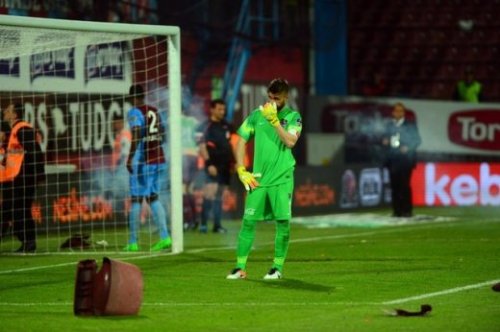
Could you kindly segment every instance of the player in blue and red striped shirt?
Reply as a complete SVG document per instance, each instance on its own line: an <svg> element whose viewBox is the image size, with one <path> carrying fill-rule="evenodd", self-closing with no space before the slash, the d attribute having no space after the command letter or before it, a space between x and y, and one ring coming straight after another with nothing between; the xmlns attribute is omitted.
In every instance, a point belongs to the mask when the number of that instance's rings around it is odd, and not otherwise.
<svg viewBox="0 0 500 332"><path fill-rule="evenodd" d="M158 110L154 107L144 103L144 91L141 85L132 85L129 92L134 106L128 112L127 119L132 135L132 139L129 156L127 162L127 168L131 174L130 181L131 209L129 217L129 242L124 251L139 251L137 232L137 227L139 223L141 207L144 198L149 204L153 214L153 218L159 230L161 240L150 247L153 252L171 248L171 241L166 224L167 215L163 206L159 200L159 194L160 188L159 179L166 167L166 162L162 146L164 131Z"/></svg>

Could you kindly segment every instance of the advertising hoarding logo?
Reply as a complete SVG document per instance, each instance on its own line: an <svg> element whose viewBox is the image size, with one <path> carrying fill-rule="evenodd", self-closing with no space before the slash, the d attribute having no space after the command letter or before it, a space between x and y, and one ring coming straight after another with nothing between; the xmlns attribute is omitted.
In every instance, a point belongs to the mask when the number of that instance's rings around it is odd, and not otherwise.
<svg viewBox="0 0 500 332"><path fill-rule="evenodd" d="M109 43L97 45L89 45L86 50L85 57L85 82L95 79L125 80L125 71L126 47L126 43L122 42L117 42L113 43Z"/></svg>
<svg viewBox="0 0 500 332"><path fill-rule="evenodd" d="M64 78L75 79L75 68L74 47L65 49L34 54L30 56L30 77L32 82L39 77L45 77Z"/></svg>
<svg viewBox="0 0 500 332"><path fill-rule="evenodd" d="M460 206L483 205L500 206L500 164L496 163L426 163L424 164L418 164L412 180L412 186L414 189L414 202L416 205L439 206Z"/></svg>
<svg viewBox="0 0 500 332"><path fill-rule="evenodd" d="M381 200L382 194L382 179L381 172L379 168L368 168L362 170L360 174L359 186L360 200L362 206L375 206L379 204Z"/></svg>
<svg viewBox="0 0 500 332"><path fill-rule="evenodd" d="M298 185L295 190L294 197L294 205L300 207L327 206L335 204L335 192L332 187L325 183L311 183L309 178L306 183Z"/></svg>
<svg viewBox="0 0 500 332"><path fill-rule="evenodd" d="M15 77L19 77L20 75L20 70L19 57L13 57L15 58L4 59L0 59L0 75L3 75Z"/></svg>
<svg viewBox="0 0 500 332"><path fill-rule="evenodd" d="M455 113L449 118L448 127L448 134L450 141L456 144L468 147L484 150L500 150L500 109L492 110L486 110L471 110Z"/></svg>

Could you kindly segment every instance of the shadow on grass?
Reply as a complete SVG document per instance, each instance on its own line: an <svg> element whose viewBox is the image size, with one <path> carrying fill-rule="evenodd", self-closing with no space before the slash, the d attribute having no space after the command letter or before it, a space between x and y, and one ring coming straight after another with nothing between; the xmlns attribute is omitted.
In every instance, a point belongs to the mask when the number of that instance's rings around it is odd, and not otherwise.
<svg viewBox="0 0 500 332"><path fill-rule="evenodd" d="M334 291L335 287L322 285L303 281L303 280L294 279L290 279L286 279L278 280L248 280L254 282L262 285L262 286L271 288L275 289L294 290L315 292L331 294Z"/></svg>
<svg viewBox="0 0 500 332"><path fill-rule="evenodd" d="M136 320L149 319L149 317L144 315L139 314L137 315L116 316L104 316L106 315L100 316L74 316L79 319L83 319L91 321L105 320L106 321L117 321L132 320Z"/></svg>

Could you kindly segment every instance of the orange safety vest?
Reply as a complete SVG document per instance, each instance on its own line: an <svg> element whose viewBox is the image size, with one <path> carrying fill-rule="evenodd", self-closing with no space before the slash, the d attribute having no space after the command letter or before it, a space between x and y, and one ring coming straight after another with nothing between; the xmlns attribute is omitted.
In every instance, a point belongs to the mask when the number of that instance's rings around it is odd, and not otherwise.
<svg viewBox="0 0 500 332"><path fill-rule="evenodd" d="M6 151L2 165L0 165L0 182L4 182L13 181L20 171L21 167L23 163L24 157L25 152L23 147L20 143L17 136L18 131L22 128L33 128L28 122L22 121L18 121L14 126L11 131Z"/></svg>

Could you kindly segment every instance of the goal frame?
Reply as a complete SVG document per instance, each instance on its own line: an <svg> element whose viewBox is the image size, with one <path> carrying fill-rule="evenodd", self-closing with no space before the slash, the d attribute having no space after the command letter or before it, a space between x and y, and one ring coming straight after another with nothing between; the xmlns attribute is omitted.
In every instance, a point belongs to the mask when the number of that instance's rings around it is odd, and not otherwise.
<svg viewBox="0 0 500 332"><path fill-rule="evenodd" d="M19 27L51 29L56 30L109 33L138 34L161 36L166 37L168 56L167 68L164 69L168 72L169 110L169 115L170 181L170 211L172 246L172 253L180 253L184 250L183 234L182 179L182 156L180 134L181 136L181 49L180 28L176 26L144 25L137 24L115 23L43 18L4 15L0 15L0 25Z"/></svg>

